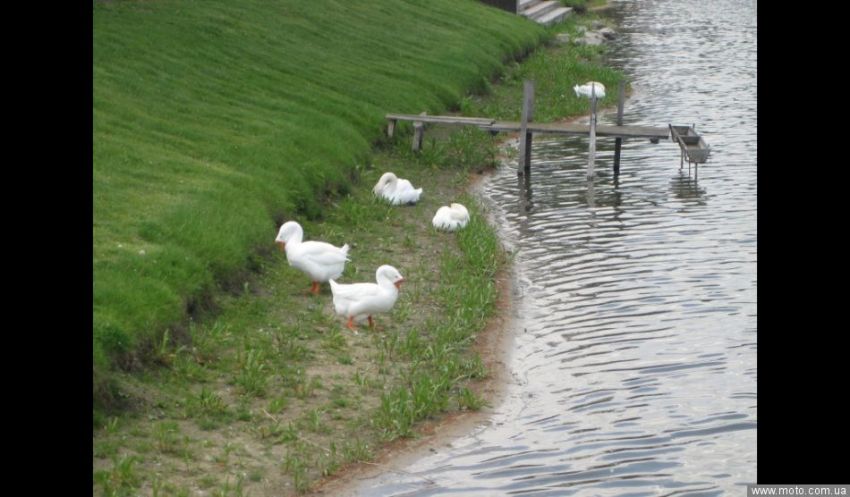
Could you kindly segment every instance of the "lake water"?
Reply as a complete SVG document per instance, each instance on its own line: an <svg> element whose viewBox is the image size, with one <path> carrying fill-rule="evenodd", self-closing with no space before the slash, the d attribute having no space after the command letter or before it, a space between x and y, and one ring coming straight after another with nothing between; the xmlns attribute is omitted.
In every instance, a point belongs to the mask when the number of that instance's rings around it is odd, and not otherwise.
<svg viewBox="0 0 850 497"><path fill-rule="evenodd" d="M757 372L757 277L756 2L749 0L649 0L637 2L611 2L620 29L609 62L625 72L635 92L626 103L625 124L656 126L695 124L712 148L710 160L699 168L698 182L679 162L679 148L672 142L624 141L620 176L612 175L613 139L601 138L597 146L596 178L587 182L587 138L535 138L533 149L530 203L519 194L515 165L504 167L482 185L482 195L491 205L507 245L516 252L515 338L508 364L513 380L491 418L469 434L401 469L360 481L344 495L372 496L495 495L568 496L745 495L745 484L756 480ZM614 112L600 116L600 123L614 124Z"/></svg>

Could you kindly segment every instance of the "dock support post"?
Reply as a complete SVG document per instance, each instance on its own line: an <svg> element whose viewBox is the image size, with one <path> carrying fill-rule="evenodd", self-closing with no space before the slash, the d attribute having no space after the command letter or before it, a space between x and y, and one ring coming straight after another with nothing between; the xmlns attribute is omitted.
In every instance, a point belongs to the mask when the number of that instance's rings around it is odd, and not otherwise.
<svg viewBox="0 0 850 497"><path fill-rule="evenodd" d="M396 124L396 120L391 118L388 122L387 133L388 138L392 138L393 137Z"/></svg>
<svg viewBox="0 0 850 497"><path fill-rule="evenodd" d="M527 182L530 182L530 167L532 139L532 133L527 131L528 122L533 121L534 80L525 80L523 87L523 105L521 117L519 160L517 171L518 176L525 176Z"/></svg>
<svg viewBox="0 0 850 497"><path fill-rule="evenodd" d="M594 168L596 149L596 117L597 99L595 91L595 85L591 85L591 105L590 128L589 153L587 176L587 180L593 180Z"/></svg>
<svg viewBox="0 0 850 497"><path fill-rule="evenodd" d="M532 193L529 176L519 175L517 176L519 195L518 194L519 206L519 213L524 216L529 213L533 206L532 197Z"/></svg>
<svg viewBox="0 0 850 497"><path fill-rule="evenodd" d="M625 80L621 80L619 84L617 119L616 123L619 127L623 125L624 100L625 96ZM615 139L614 162L613 171L615 176L619 175L620 169L620 161L622 141L622 137L618 137Z"/></svg>
<svg viewBox="0 0 850 497"><path fill-rule="evenodd" d="M424 133L424 123L420 121L414 121L414 131L412 145L412 150L417 151L421 150ZM419 114L423 116L427 113L423 112Z"/></svg>

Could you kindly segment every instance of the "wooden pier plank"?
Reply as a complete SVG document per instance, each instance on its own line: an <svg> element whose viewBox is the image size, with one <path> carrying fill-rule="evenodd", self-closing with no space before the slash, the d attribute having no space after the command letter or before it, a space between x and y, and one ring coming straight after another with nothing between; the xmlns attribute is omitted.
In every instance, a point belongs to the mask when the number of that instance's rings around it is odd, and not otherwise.
<svg viewBox="0 0 850 497"><path fill-rule="evenodd" d="M493 119L486 118L455 116L444 116L405 114L386 114L386 119L392 122L398 120L451 125L474 125L490 131L503 132L521 132L521 122L511 121L497 121ZM628 125L619 126L609 125L597 125L596 136L649 139L666 139L670 137L669 127L659 127ZM589 135L591 127L587 124L567 123L530 123L526 124L529 133Z"/></svg>
<svg viewBox="0 0 850 497"><path fill-rule="evenodd" d="M457 116L441 116L425 115L427 116L408 114L386 114L385 118L390 121L396 121L398 120L431 123L454 125L469 125L486 126L493 123L494 119Z"/></svg>
<svg viewBox="0 0 850 497"><path fill-rule="evenodd" d="M669 139L669 128L627 125L622 126L602 125L596 125L596 136L602 136L628 138L657 139ZM563 123L528 123L528 131L535 133L558 134L590 135L590 128L589 124ZM508 121L496 121L487 128L498 131L515 132L520 130L520 123Z"/></svg>

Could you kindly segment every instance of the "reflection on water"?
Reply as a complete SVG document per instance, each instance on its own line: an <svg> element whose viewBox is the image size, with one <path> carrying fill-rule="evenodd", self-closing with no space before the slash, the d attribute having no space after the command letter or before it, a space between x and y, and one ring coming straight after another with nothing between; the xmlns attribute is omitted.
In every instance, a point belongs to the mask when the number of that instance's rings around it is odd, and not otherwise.
<svg viewBox="0 0 850 497"><path fill-rule="evenodd" d="M624 141L619 177L612 175L613 139L599 139L595 178L588 184L586 138L534 139L531 182L517 181L515 168L505 167L483 184L483 196L491 203L505 239L516 255L515 337L509 366L513 378L504 402L495 407L489 423L404 467L364 481L344 495L375 496L492 495L575 496L678 496L743 495L744 484L755 481L756 401L756 42L755 3L748 0L651 0L615 3L614 15L622 29L610 58L631 80L635 93L626 103L624 123L655 126L696 123L713 150L697 176L679 168L679 147L672 142ZM614 114L605 114L599 123L613 123Z"/></svg>
<svg viewBox="0 0 850 497"><path fill-rule="evenodd" d="M533 193L531 185L531 179L529 175L518 175L517 178L518 206L520 213L526 215L532 211L534 206L533 199Z"/></svg>
<svg viewBox="0 0 850 497"><path fill-rule="evenodd" d="M672 177L670 181L670 191L678 198L682 200L687 200L691 199L699 205L706 205L702 198L706 191L698 186L697 180L681 172L680 173Z"/></svg>

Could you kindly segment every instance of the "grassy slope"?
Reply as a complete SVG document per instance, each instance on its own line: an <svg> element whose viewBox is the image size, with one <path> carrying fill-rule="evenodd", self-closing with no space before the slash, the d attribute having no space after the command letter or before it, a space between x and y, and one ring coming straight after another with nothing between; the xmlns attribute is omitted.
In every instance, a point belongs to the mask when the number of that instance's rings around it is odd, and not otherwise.
<svg viewBox="0 0 850 497"><path fill-rule="evenodd" d="M142 346L155 342L165 328L178 322L216 285L235 279L243 269L257 265L256 248L267 245L281 220L296 216L320 218L323 198L346 191L369 155L370 143L380 137L384 112L436 112L458 103L465 90L484 86L506 57L523 52L538 42L544 32L536 26L471 0L269 1L163 0L151 2L96 2L94 6L94 334L95 376L111 363L132 364Z"/></svg>
<svg viewBox="0 0 850 497"><path fill-rule="evenodd" d="M331 313L327 287L319 299L305 296L309 282L280 256L256 258L261 277L234 280L250 297L216 296L221 313L188 326L191 346L157 348L151 355L168 367L120 377L128 390L144 403L136 411L107 419L94 438L95 495L191 495L198 491L221 495L278 495L308 488L316 478L337 472L348 462L368 460L379 441L413 435L416 421L447 410L479 407L482 401L468 389L470 380L486 374L478 357L467 350L494 303L493 273L498 265L495 234L483 224L473 201L474 224L456 236L431 233L428 223L436 207L456 198L466 181L464 171L492 161L485 134L466 130L451 136L448 143L431 141L447 128L429 130L423 152L416 157L407 153L409 137L399 136L394 147L373 156L375 167L359 169L360 179L347 195L325 206L321 220L301 219L308 238L352 243L352 259L343 278L347 281L372 279L375 266L391 261L409 279L392 314L379 317L380 332L352 336ZM610 87L619 75L588 62L599 50L570 46L537 52L521 66L513 68L487 98L466 99L464 105L480 116L486 107L504 117L513 115L512 103L520 100L522 78L530 77L556 88L595 78ZM393 170L427 188L425 198L416 208L387 208L372 200L369 188L384 170ZM541 108L565 109L558 94L544 90L536 99ZM571 109L555 117L584 112L585 104L573 102ZM574 30L575 19L557 29ZM270 246L275 229L262 240ZM445 167L461 168L460 175Z"/></svg>

